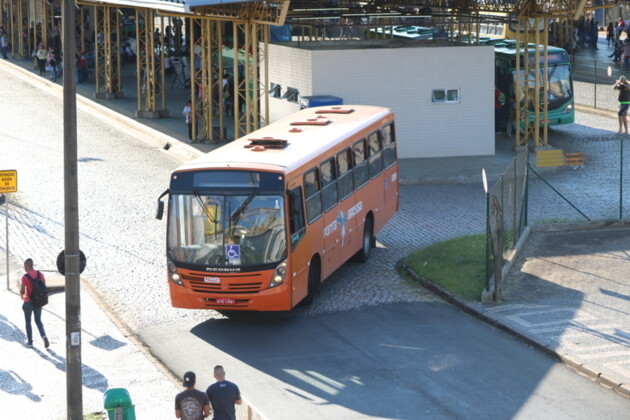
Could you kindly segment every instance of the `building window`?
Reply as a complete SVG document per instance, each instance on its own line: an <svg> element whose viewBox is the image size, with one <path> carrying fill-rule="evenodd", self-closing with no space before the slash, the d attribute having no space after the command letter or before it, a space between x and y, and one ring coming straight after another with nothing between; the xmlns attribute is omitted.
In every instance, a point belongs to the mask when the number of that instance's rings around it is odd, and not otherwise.
<svg viewBox="0 0 630 420"><path fill-rule="evenodd" d="M460 100L459 89L432 89L432 102L458 103Z"/></svg>
<svg viewBox="0 0 630 420"><path fill-rule="evenodd" d="M299 92L298 90L294 88L288 87L286 92L283 94L281 98L293 103L298 103L299 99Z"/></svg>
<svg viewBox="0 0 630 420"><path fill-rule="evenodd" d="M280 84L272 83L271 82L271 87L269 91L269 93L270 97L279 98L281 98L281 90L282 88Z"/></svg>

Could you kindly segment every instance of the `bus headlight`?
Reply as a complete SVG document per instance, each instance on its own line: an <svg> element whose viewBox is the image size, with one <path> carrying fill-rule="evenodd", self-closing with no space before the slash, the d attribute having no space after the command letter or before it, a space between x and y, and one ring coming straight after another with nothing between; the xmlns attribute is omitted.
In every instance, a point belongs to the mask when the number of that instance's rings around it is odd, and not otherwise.
<svg viewBox="0 0 630 420"><path fill-rule="evenodd" d="M184 285L176 268L175 265L170 262L167 264L168 272L169 280L170 280L179 285L182 286Z"/></svg>
<svg viewBox="0 0 630 420"><path fill-rule="evenodd" d="M573 104L569 104L563 111L564 114L569 113L574 109Z"/></svg>
<svg viewBox="0 0 630 420"><path fill-rule="evenodd" d="M286 261L283 261L282 263L277 266L270 282L269 287L270 288L276 287L284 282L287 271L287 265Z"/></svg>

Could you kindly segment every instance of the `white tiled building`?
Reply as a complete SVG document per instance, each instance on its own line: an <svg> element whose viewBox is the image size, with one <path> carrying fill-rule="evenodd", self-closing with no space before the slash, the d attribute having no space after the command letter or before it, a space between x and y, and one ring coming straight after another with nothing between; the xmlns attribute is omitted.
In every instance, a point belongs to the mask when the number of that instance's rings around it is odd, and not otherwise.
<svg viewBox="0 0 630 420"><path fill-rule="evenodd" d="M281 97L291 88L298 92L286 99L271 97L269 101L271 123L300 109L298 96L332 95L342 97L344 104L378 105L391 108L397 115L398 154L400 158L494 155L494 50L492 46L479 46L439 41L412 43L402 43L398 40L282 43L269 45L269 82L275 86Z"/></svg>

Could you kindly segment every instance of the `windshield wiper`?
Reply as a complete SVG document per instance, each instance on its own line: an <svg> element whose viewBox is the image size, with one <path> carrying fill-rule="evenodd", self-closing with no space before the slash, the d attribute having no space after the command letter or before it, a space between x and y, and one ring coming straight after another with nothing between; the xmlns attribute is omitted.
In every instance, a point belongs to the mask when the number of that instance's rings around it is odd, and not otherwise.
<svg viewBox="0 0 630 420"><path fill-rule="evenodd" d="M235 211L231 216L230 218L231 222L233 222L237 220L241 215L247 207L256 196L258 194L258 190L257 188L252 191L252 192Z"/></svg>
<svg viewBox="0 0 630 420"><path fill-rule="evenodd" d="M193 194L200 204L211 223L216 224L214 225L218 224L216 218L212 215L203 201L203 200L198 192L194 191L193 190ZM216 228L215 231L216 233Z"/></svg>

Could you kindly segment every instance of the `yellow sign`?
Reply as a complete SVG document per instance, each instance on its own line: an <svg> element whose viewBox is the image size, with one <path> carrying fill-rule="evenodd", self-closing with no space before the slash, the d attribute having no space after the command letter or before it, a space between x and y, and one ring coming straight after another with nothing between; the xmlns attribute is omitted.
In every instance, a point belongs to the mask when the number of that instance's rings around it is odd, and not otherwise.
<svg viewBox="0 0 630 420"><path fill-rule="evenodd" d="M8 193L17 192L17 170L0 170L0 193Z"/></svg>
<svg viewBox="0 0 630 420"><path fill-rule="evenodd" d="M551 167L560 166L564 165L564 152L560 149L554 149L550 150L542 150L536 152L537 166L540 167Z"/></svg>

